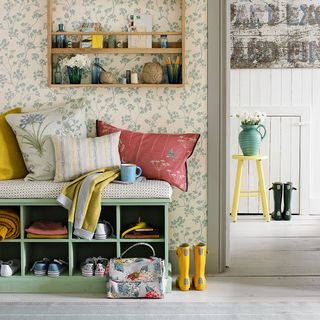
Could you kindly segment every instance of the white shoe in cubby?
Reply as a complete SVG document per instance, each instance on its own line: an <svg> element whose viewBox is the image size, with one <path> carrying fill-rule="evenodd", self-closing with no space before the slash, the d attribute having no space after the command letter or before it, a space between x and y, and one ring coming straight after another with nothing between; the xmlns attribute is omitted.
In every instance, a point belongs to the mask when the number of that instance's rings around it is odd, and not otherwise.
<svg viewBox="0 0 320 320"><path fill-rule="evenodd" d="M83 262L82 262L80 267L82 275L83 276L88 277L92 277L94 274L94 272L96 264L97 258L93 257L94 258L88 258Z"/></svg>
<svg viewBox="0 0 320 320"><path fill-rule="evenodd" d="M1 269L0 273L2 277L9 277L15 274L20 268L20 260L16 259L14 259L4 262L1 263Z"/></svg>

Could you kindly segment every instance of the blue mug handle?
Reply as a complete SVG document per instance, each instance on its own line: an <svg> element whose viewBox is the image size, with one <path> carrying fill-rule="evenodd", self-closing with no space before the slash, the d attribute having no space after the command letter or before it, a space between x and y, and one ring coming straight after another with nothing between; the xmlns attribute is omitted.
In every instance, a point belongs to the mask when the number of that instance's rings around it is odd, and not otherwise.
<svg viewBox="0 0 320 320"><path fill-rule="evenodd" d="M142 173L142 169L141 168L137 166L136 169L139 171L137 175L136 173L136 178L140 177Z"/></svg>

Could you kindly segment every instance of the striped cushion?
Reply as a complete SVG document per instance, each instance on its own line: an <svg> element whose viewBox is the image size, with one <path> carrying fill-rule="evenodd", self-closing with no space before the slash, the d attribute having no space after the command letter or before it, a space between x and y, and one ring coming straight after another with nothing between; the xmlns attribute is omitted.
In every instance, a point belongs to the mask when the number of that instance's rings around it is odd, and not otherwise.
<svg viewBox="0 0 320 320"><path fill-rule="evenodd" d="M56 169L54 181L57 182L70 181L90 171L97 169L110 167L119 167L121 163L118 150L120 132L116 132L116 133L101 137L93 138L77 138L70 136L51 136L55 151Z"/></svg>

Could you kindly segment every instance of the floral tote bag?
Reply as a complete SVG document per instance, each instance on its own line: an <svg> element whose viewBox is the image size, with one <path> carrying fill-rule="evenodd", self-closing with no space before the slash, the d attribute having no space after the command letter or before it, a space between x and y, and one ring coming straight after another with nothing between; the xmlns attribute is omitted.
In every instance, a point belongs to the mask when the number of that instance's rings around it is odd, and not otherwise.
<svg viewBox="0 0 320 320"><path fill-rule="evenodd" d="M110 259L109 270L109 276L107 282L107 294L108 298L163 298L165 293L166 283L164 268L164 262L162 259L155 257L155 252L152 246L147 243L137 243L125 250L119 258ZM153 255L149 258L123 258L123 256L135 246L148 246L152 251Z"/></svg>

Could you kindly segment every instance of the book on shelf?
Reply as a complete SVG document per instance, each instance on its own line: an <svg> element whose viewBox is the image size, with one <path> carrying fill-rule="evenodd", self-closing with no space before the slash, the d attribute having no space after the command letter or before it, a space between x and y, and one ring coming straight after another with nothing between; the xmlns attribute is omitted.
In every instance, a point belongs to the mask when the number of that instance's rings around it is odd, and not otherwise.
<svg viewBox="0 0 320 320"><path fill-rule="evenodd" d="M103 35L83 35L81 39L81 48L103 48ZM81 24L81 32L99 32L102 30L101 25L100 23L87 23L87 22Z"/></svg>
<svg viewBox="0 0 320 320"><path fill-rule="evenodd" d="M160 238L160 234L159 233L157 234L142 234L144 233L138 234L133 233L129 233L124 236L125 239L147 239Z"/></svg>
<svg viewBox="0 0 320 320"><path fill-rule="evenodd" d="M125 235L124 238L134 239L135 238L139 239L140 238L160 238L160 230L157 228L150 227L146 227L146 228L137 229L130 232Z"/></svg>
<svg viewBox="0 0 320 320"><path fill-rule="evenodd" d="M152 232L158 232L159 230L159 229L151 227L148 227L144 228L140 228L133 231L139 233Z"/></svg>

